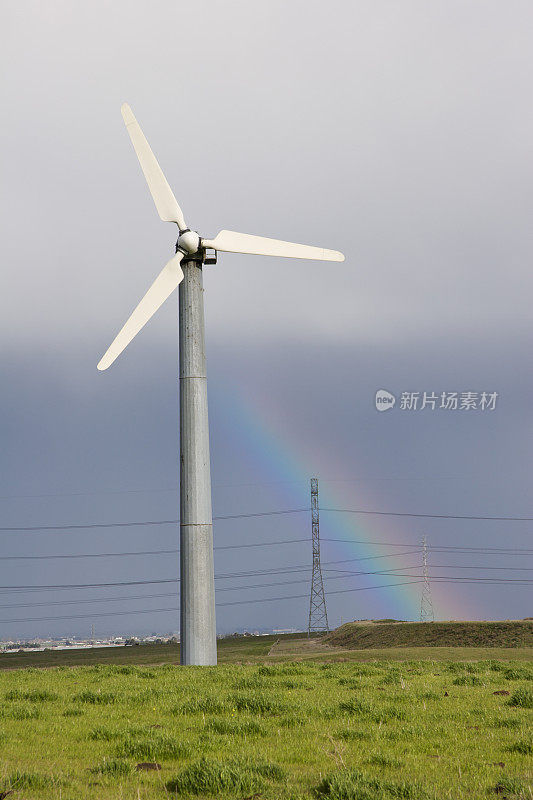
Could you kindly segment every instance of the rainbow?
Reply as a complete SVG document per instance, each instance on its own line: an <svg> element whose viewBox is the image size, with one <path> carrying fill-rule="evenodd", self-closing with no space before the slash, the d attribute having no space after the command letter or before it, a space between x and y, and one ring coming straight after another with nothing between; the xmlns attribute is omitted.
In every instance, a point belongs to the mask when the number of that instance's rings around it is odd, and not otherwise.
<svg viewBox="0 0 533 800"><path fill-rule="evenodd" d="M232 393L218 384L211 388L212 407L217 408L217 416L255 466L254 481L276 484L281 508L301 508L309 505L309 481L314 465L320 465L320 472L313 475L320 480L320 504L322 508L386 508L386 503L376 501L366 487L348 482L340 489L321 477L351 472L341 464L328 462L326 454L311 452L307 443L296 442L286 432L280 433L267 409L243 393ZM340 569L392 571L419 563L420 554L404 555L410 548L400 547L401 543L413 541L412 551L418 549L418 543L394 517L365 517L360 515L323 512L321 516L321 533L325 539L341 539L346 541L323 543L322 563L346 559L357 559L351 564L338 564ZM363 575L349 579L329 582L325 577L326 591L332 593L341 589L380 586L373 590L343 594L345 604L352 619L393 617L397 619L414 620L419 619L421 586L417 583L395 585L403 580L396 575L389 578L384 575ZM436 619L465 619L465 598L460 596L460 586L437 585ZM378 542L396 542L397 546L383 546ZM471 599L469 611L473 612Z"/></svg>

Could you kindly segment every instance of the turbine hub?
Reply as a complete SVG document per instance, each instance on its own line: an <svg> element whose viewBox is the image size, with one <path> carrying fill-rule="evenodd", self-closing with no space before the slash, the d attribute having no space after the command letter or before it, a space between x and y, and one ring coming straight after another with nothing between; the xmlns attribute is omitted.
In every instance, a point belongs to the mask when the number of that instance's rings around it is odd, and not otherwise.
<svg viewBox="0 0 533 800"><path fill-rule="evenodd" d="M200 237L196 232L189 229L180 232L176 249L184 253L184 255L194 254L199 250L200 244Z"/></svg>

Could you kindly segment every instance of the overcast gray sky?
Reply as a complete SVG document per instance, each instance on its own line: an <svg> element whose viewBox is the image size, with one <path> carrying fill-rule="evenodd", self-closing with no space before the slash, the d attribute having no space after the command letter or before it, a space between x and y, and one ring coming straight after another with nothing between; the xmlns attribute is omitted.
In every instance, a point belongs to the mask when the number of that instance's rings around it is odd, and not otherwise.
<svg viewBox="0 0 533 800"><path fill-rule="evenodd" d="M223 254L205 273L211 435L215 517L307 507L309 476L319 476L323 507L446 515L532 517L531 313L533 82L531 43L533 12L530 2L313 2L28 2L2 4L2 290L0 322L1 526L48 526L174 519L177 512L177 302L172 297L108 372L97 373L96 362L173 250L177 229L159 221L122 122L119 105L129 101L192 227L207 237L224 228L341 249L347 260L338 265ZM393 557L426 534L431 546L531 548L532 523L351 515L323 511L321 532L324 550L325 574L331 624L351 618L416 617L420 585L368 589L401 581L399 569L419 575L420 553ZM173 580L177 574L178 554L65 559L32 557L176 549L175 525L1 533L0 586ZM0 637L87 633L93 621L98 632L173 631L177 626L175 596L178 587L170 582L66 591L2 591ZM296 544L216 551L216 572L221 575L294 565L300 573L218 579L218 630L306 625L309 544ZM529 616L529 556L432 552L432 576L498 579L499 583L432 583L437 618L500 618ZM308 513L215 521L216 547L304 538L311 532ZM398 407L400 392L498 392L495 411L408 410ZM373 394L382 387L399 396L394 410L376 412ZM394 573L342 577L333 569Z"/></svg>

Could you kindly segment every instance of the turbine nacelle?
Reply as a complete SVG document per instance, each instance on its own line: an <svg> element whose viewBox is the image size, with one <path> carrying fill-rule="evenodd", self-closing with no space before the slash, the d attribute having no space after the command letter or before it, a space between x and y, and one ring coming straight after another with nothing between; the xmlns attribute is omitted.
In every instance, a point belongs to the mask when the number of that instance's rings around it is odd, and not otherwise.
<svg viewBox="0 0 533 800"><path fill-rule="evenodd" d="M201 245L201 240L198 233L189 229L181 230L176 246L176 252L180 251L185 256L197 253Z"/></svg>

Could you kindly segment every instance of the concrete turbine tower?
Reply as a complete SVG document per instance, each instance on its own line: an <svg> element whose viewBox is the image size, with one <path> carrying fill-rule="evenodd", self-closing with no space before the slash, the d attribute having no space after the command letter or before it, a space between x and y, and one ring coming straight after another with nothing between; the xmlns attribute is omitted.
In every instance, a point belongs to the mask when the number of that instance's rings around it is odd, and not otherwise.
<svg viewBox="0 0 533 800"><path fill-rule="evenodd" d="M181 663L185 665L213 665L217 664L210 468L206 370L205 358L202 265L216 262L216 251L334 261L344 261L344 256L341 252L223 230L212 239L205 239L187 227L184 216L142 131L128 105L124 104L120 110L161 220L176 223L179 231L175 255L170 259L117 335L98 364L98 370L106 370L170 295L179 286L179 367L180 389L180 619ZM209 258L206 253L207 249L215 251Z"/></svg>

